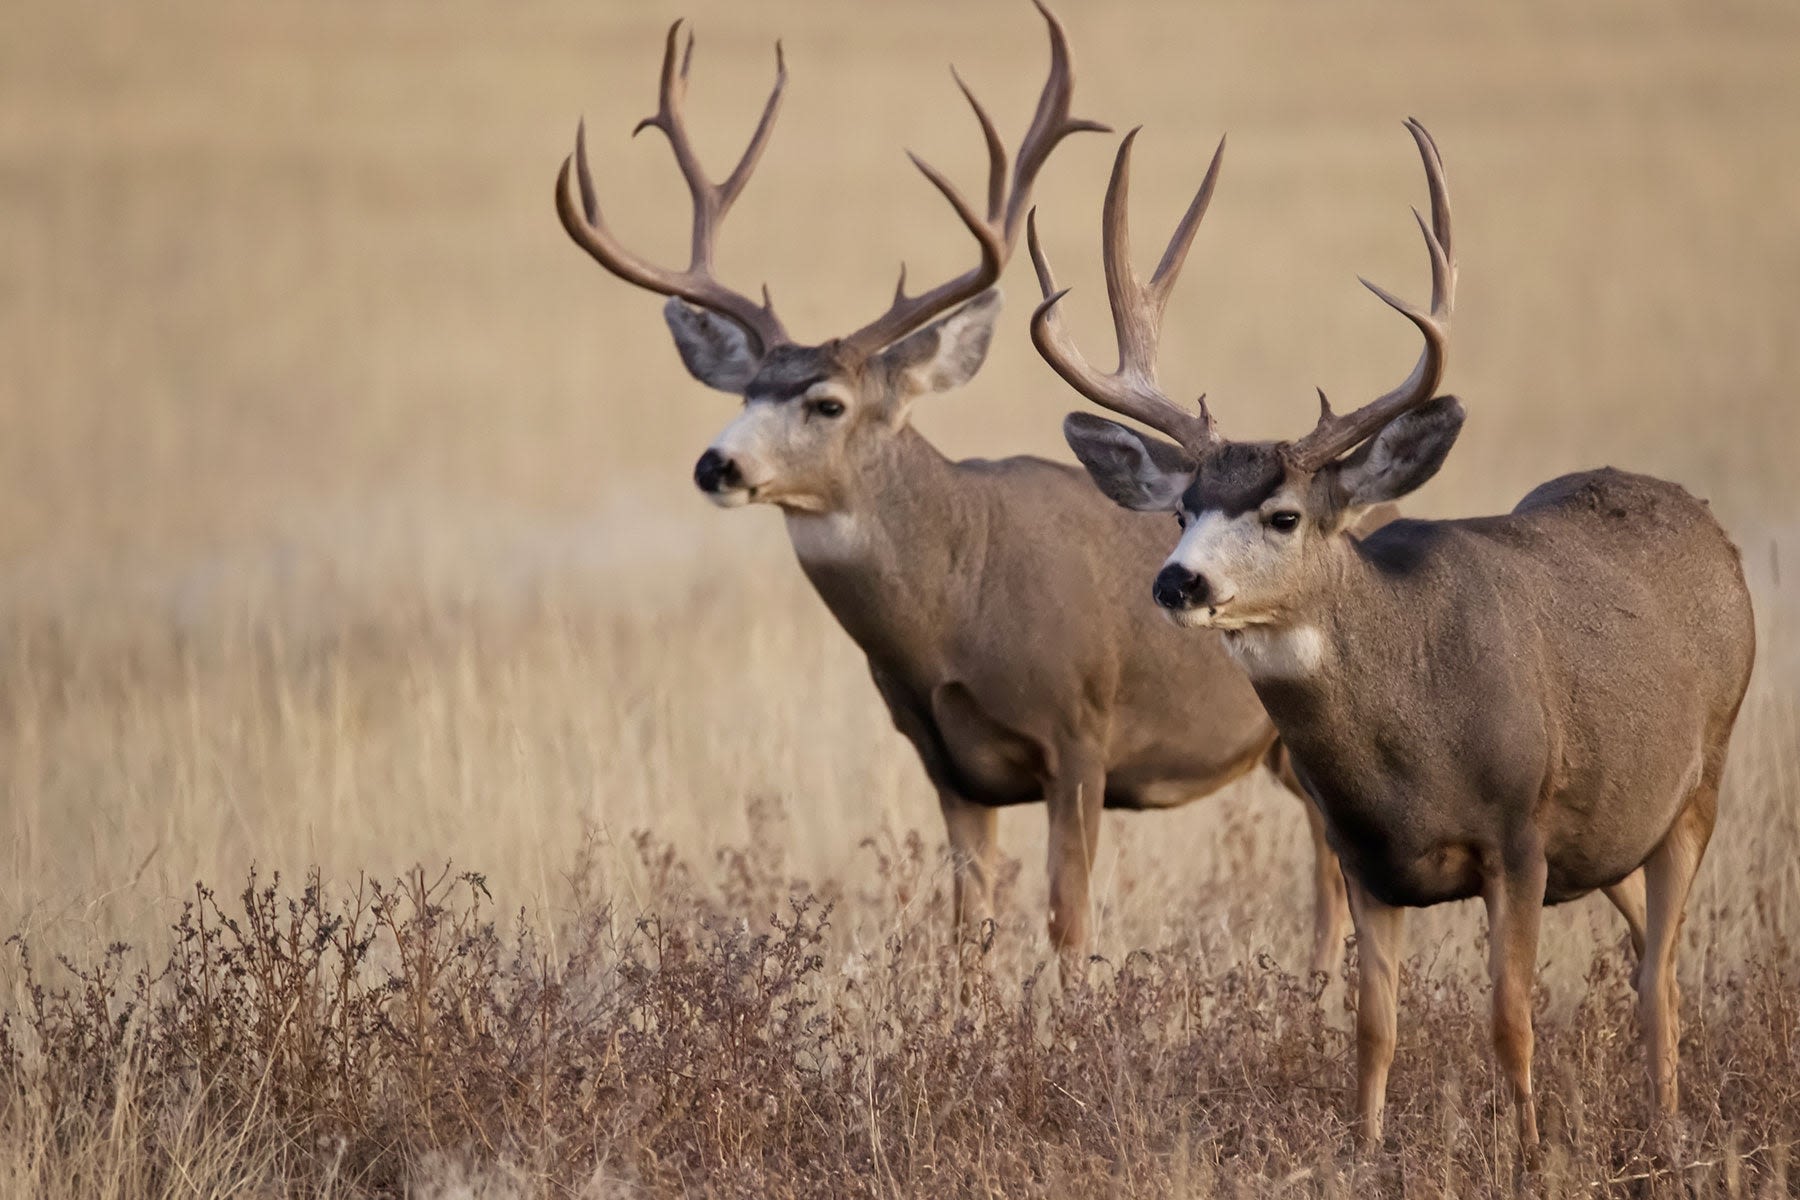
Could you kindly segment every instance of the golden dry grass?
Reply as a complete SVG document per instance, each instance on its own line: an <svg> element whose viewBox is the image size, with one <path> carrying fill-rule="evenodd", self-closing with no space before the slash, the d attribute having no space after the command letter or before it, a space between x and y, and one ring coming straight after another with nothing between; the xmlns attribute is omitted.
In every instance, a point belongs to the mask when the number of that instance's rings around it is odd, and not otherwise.
<svg viewBox="0 0 1800 1200"><path fill-rule="evenodd" d="M841 967L880 960L895 930L927 930L943 871L928 851L909 885L872 871L865 838L939 837L936 812L915 762L888 724L856 653L803 584L773 515L703 506L686 471L728 409L690 382L665 337L656 304L604 275L568 245L550 210L549 185L585 110L608 211L629 235L663 254L682 242L684 201L663 146L625 136L647 109L667 4L39 6L12 14L0 49L0 929L90 963L108 942L158 963L193 880L318 866L336 904L357 879L454 861L484 874L502 913L522 908L552 961L579 935L578 881L600 879L620 914L731 912L726 849L754 844L758 922L787 882L841 896L824 949L826 1010L845 1020ZM1444 147L1463 259L1453 380L1471 423L1444 475L1409 506L1444 514L1500 510L1553 474L1606 461L1678 479L1709 499L1745 551L1762 637L1756 676L1690 926L1691 1092L1718 1162L1792 1137L1799 1071L1791 1023L1734 1023L1744 995L1772 1001L1799 979L1786 943L1800 930L1800 14L1781 4L1429 7L1410 3L1065 6L1081 77L1078 110L1122 126L1144 122L1135 193L1142 242L1169 228L1220 132L1233 136L1219 196L1172 311L1164 377L1183 390L1205 388L1234 433L1289 432L1309 417L1312 385L1349 397L1383 385L1411 360L1405 327L1354 283L1356 273L1416 294L1423 258L1404 208L1422 197L1401 117L1416 114ZM902 257L918 279L959 267L968 248L899 152L910 145L963 179L979 168L979 144L943 67L950 58L1016 130L1043 65L1042 38L1024 4L684 4L700 34L693 105L714 162L733 152L772 68L779 33L794 76L782 124L723 244L723 269L747 285L765 277L802 335L825 337L883 302ZM1142 946L1173 954L1168 970L1189 981L1302 961L1304 838L1288 803L1259 783L1174 814L1108 817L1099 950L1113 964ZM1121 1178L1126 1191L1333 1189L1348 1179L1336 1090L1299 1115L1175 1089L1126 1105L1143 1119L1103 1138L1020 1116L970 1189ZM1488 1103L1478 987L1480 916L1463 906L1415 922L1396 1091L1403 1129ZM988 368L966 392L925 403L918 422L951 453L1062 455L1056 421L1072 399L1031 351L1023 332L1030 280L1009 280L1013 302ZM1596 901L1560 909L1546 924L1547 1058L1551 1080L1589 1060L1568 1049L1595 1013L1619 1022L1615 1048L1569 1090L1636 1095L1618 980L1589 981L1594 949L1617 941L1612 915ZM1048 169L1039 204L1052 254L1077 288L1072 316L1091 340L1104 328L1094 248L1111 138L1072 142ZM1022 867L997 952L1002 1006L1043 951L1040 810L1016 810L1001 825ZM587 1168L463 1134L410 1178L482 1169L527 1189ZM1281 1079L1334 1090L1348 1080L1341 1042L1301 1074L1305 1045L1249 1038L1246 1061ZM205 1142L221 1189L241 1170L265 1190L318 1190L317 1173ZM943 978L910 957L881 1004L924 1029ZM1641 1114L1621 1099L1574 1157L1628 1174L1624 1146ZM635 1177L651 1190L729 1191L725 1155ZM632 846L639 828L692 865L698 899L678 900ZM1250 1129L1273 1111L1308 1131L1277 1154L1219 1130ZM855 1188L885 1194L930 1190L933 1176L870 1171ZM870 1102L870 1146L905 1136L903 1109ZM1231 1039L1143 1036L1205 1076L1197 1051ZM1177 1134L1213 1175L1177 1185ZM1252 988L1230 1019L1290 1011ZM31 1162L16 1111L0 1160ZM1028 1053L943 1026L1019 1067ZM16 961L8 960L5 1005L27 1011ZM1748 1161L1756 1187L1772 1173L1770 1154ZM1071 1139L1034 1162L1032 1139Z"/></svg>

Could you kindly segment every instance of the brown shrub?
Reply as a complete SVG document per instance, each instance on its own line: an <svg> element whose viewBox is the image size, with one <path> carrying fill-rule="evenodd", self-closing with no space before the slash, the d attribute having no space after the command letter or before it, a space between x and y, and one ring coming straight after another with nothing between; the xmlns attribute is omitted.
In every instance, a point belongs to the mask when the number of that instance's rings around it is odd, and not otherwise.
<svg viewBox="0 0 1800 1200"><path fill-rule="evenodd" d="M1040 968L992 949L1020 935L1021 914L966 963L944 942L945 902L918 838L869 849L873 868L858 890L831 889L886 929L878 947L845 948L817 888L752 922L747 906L786 890L765 853L728 851L722 894L701 895L686 864L646 836L637 847L657 890L653 912L623 911L589 862L571 878L574 908L548 925L497 919L482 876L448 869L331 892L316 875L296 891L252 875L233 904L200 885L174 925L167 957L137 969L122 945L48 986L20 938L24 1001L0 1015L0 1156L15 1194L152 1196L237 1188L277 1195L479 1194L785 1196L908 1195L1345 1195L1354 1189L1433 1197L1504 1194L1514 1179L1510 1124L1487 1061L1484 996L1462 983L1407 981L1388 1146L1359 1159L1344 1123L1352 1056L1336 989L1280 971L1268 957L1227 967L1199 933L1092 968L1091 982L1064 992ZM1550 1151L1541 1183L1548 1194L1663 1195L1680 1180L1700 1194L1782 1194L1789 1131L1800 1127L1800 966L1785 939L1765 929L1758 952L1686 1004L1684 1127L1668 1138L1650 1134L1626 965L1611 947L1596 951L1581 1001L1563 1018L1540 1012L1539 1080Z"/></svg>

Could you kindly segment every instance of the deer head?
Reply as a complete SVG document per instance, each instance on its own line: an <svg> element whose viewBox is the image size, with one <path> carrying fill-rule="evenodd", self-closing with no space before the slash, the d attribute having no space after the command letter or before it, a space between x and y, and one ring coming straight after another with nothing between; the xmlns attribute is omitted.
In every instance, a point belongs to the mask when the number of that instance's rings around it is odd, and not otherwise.
<svg viewBox="0 0 1800 1200"><path fill-rule="evenodd" d="M954 388L971 378L984 360L1001 304L995 286L1016 244L1035 179L1054 147L1070 133L1107 127L1071 117L1072 71L1064 29L1048 9L1038 2L1050 35L1051 67L1033 119L1018 149L1008 180L1007 152L986 112L966 85L956 78L983 131L990 163L985 207L973 206L947 177L914 155L911 160L946 199L977 242L978 262L963 273L916 295L907 295L904 267L890 308L855 332L815 345L796 344L787 335L764 288L759 302L725 286L713 275L713 245L718 228L768 142L787 78L778 43L776 83L745 153L723 183L710 182L696 158L685 125L683 103L693 41L679 49L679 21L667 35L658 111L637 128L655 127L667 136L693 199L691 262L684 272L653 266L624 249L608 229L598 209L581 130L557 183L557 208L568 234L614 275L670 298L663 310L683 363L702 384L743 397L743 408L701 457L695 468L696 485L721 507L763 501L801 512L827 512L841 506L861 467L907 421L911 403L920 395ZM580 208L571 194L571 173L578 184Z"/></svg>
<svg viewBox="0 0 1800 1200"><path fill-rule="evenodd" d="M1240 442L1221 438L1203 397L1192 411L1171 402L1155 379L1155 356L1163 308L1213 192L1224 148L1223 142L1148 286L1131 269L1127 209L1133 131L1119 147L1102 215L1105 275L1120 351L1119 369L1104 375L1085 362L1059 321L1059 292L1030 220L1030 245L1044 299L1031 321L1034 344L1054 369L1087 399L1166 434L1172 443L1089 413L1071 413L1063 425L1068 442L1102 491L1126 508L1176 513L1182 536L1152 584L1155 602L1178 624L1233 629L1282 624L1330 582L1332 556L1344 552L1346 532L1365 508L1412 492L1436 474L1460 431L1464 412L1455 397L1434 396L1444 371L1455 279L1450 210L1438 148L1418 121L1408 121L1430 184L1431 220L1417 216L1430 255L1433 285L1430 309L1420 310L1365 279L1363 284L1419 328L1426 345L1411 373L1398 386L1346 416L1335 414L1320 391L1321 413L1313 431L1292 442Z"/></svg>

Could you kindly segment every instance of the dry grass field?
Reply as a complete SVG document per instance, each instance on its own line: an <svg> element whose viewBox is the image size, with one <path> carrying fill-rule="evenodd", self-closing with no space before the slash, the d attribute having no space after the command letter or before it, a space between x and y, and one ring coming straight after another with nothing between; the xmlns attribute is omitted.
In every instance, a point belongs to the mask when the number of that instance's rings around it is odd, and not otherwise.
<svg viewBox="0 0 1800 1200"><path fill-rule="evenodd" d="M953 58L1015 137L1044 69L1041 31L1026 3L287 2L15 5L0 62L0 936L0 1196L1294 1196L1503 1194L1513 1182L1511 1131L1487 1054L1480 913L1464 904L1413 921L1387 1146L1359 1159L1345 1132L1353 1054L1341 986L1305 979L1304 825L1273 787L1254 781L1174 814L1107 816L1093 984L1058 999L1044 967L1042 809L1003 815L1010 873L998 933L958 1004L937 806L848 641L804 583L772 511L716 512L692 492L690 464L731 410L681 371L654 301L607 276L568 244L551 211L551 181L584 111L606 204L630 239L677 254L687 202L661 143L626 136L651 106L661 30L679 14L699 29L692 106L704 153L718 163L748 131L783 36L793 83L772 146L724 235L722 269L746 287L766 278L798 335L823 339L876 312L903 257L920 278L962 266L965 237L901 148L974 180L981 147L944 67ZM1386 385L1416 353L1412 333L1354 284L1359 273L1420 296L1426 268L1405 208L1424 196L1402 117L1421 116L1445 148L1463 270L1451 383L1472 415L1447 469L1408 508L1444 516L1502 510L1554 473L1608 462L1677 479L1708 499L1742 547L1759 614L1760 657L1684 942L1686 1123L1677 1137L1649 1133L1619 922L1596 898L1546 920L1539 1015L1546 1195L1781 1195L1800 1180L1800 688L1800 11L1789 4L1066 3L1083 114L1145 128L1134 182L1140 228L1169 229L1221 131L1233 138L1219 194L1171 312L1163 377L1249 437L1299 431L1317 383L1346 398ZM1028 346L1029 271L1015 262L1001 337L971 388L919 404L917 422L951 454L1065 453L1056 429L1073 399ZM1071 141L1046 170L1039 215L1085 343L1104 336L1096 222L1112 138Z"/></svg>

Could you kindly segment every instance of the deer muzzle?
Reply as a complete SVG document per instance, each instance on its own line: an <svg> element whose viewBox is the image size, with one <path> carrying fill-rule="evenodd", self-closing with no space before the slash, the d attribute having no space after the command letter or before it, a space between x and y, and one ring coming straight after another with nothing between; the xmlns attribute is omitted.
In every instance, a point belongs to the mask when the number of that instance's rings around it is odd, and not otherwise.
<svg viewBox="0 0 1800 1200"><path fill-rule="evenodd" d="M1211 588L1205 576L1195 572L1180 563L1169 563L1162 568L1155 578L1152 587L1153 598L1159 606L1171 612L1182 612L1207 605L1211 599Z"/></svg>
<svg viewBox="0 0 1800 1200"><path fill-rule="evenodd" d="M734 459L714 448L709 448L699 457L694 470L694 480L697 487L716 503L729 504L747 499L747 488L742 471Z"/></svg>

